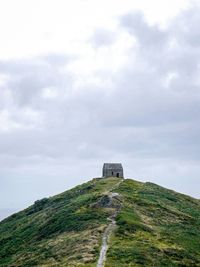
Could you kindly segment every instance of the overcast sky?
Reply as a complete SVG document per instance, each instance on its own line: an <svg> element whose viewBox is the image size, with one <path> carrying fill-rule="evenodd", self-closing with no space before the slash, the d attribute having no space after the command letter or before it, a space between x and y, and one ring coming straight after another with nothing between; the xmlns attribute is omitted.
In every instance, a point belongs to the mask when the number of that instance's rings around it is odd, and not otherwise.
<svg viewBox="0 0 200 267"><path fill-rule="evenodd" d="M143 181L151 181L172 189L200 198L200 30L200 8L199 1L172 0L168 1L139 0L72 0L0 0L0 218L25 207L38 199L56 194L92 178L101 176L103 162L122 162L124 169L125 177Z"/></svg>

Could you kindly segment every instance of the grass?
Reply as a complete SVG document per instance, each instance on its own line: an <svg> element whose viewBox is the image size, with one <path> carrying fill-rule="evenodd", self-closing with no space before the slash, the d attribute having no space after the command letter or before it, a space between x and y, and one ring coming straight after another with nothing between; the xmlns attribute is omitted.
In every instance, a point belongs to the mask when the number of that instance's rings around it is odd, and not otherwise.
<svg viewBox="0 0 200 267"><path fill-rule="evenodd" d="M120 179L112 178L107 181L96 179L81 185L56 196L36 201L34 204L25 210L11 216L0 223L0 266L22 266L26 267L33 266L74 266L82 264L85 266L94 266L98 256L102 232L106 224L109 211L102 208L93 208L94 205L102 195L116 184Z"/></svg>
<svg viewBox="0 0 200 267"><path fill-rule="evenodd" d="M77 266L92 267L96 266L100 248L103 232L108 223L107 218L112 210L96 203L119 183L119 178L110 178L108 179L94 179L56 196L36 201L33 205L22 211L9 217L0 223L0 267L25 267L38 266L43 267L66 266L73 267ZM189 266L200 266L200 201L150 183L141 183L126 178L114 191L121 195L122 207L116 218L117 227L111 238L107 256L106 267L155 266Z"/></svg>
<svg viewBox="0 0 200 267"><path fill-rule="evenodd" d="M199 201L192 198L161 187L150 183L143 184L130 180L127 180L119 186L118 191L123 197L123 207L117 218L118 229L113 236L111 242L107 257L106 267L115 266L116 261L118 267L135 266L200 266L200 208Z"/></svg>

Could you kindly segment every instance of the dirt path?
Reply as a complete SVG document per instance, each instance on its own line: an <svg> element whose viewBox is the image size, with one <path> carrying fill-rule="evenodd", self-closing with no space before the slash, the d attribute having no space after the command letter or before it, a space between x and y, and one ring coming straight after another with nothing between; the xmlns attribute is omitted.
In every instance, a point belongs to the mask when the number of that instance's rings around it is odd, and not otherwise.
<svg viewBox="0 0 200 267"><path fill-rule="evenodd" d="M98 260L97 267L104 267L106 259L106 254L108 249L108 245L109 239L116 227L116 217L121 208L117 207L116 207L112 215L108 217L108 219L110 222L108 226L106 228L103 234L102 242L99 259ZM121 196L119 194L115 192L110 192L115 189L119 186L122 181L118 182L113 188L111 188L109 193L108 194L108 195L110 199L110 204L112 204L114 198Z"/></svg>
<svg viewBox="0 0 200 267"><path fill-rule="evenodd" d="M97 265L97 267L103 267L106 259L106 252L107 254L108 244L109 238L113 231L116 225L115 219L112 219L111 223L108 226L104 232L102 240L102 244L99 258Z"/></svg>

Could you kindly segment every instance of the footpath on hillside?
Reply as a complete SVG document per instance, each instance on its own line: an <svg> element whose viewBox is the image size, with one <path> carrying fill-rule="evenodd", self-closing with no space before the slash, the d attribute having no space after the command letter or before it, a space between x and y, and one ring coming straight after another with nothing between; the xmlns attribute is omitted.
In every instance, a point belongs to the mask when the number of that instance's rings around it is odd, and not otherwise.
<svg viewBox="0 0 200 267"><path fill-rule="evenodd" d="M109 240L111 235L114 231L116 227L116 217L119 212L121 208L121 204L120 197L119 193L113 192L117 187L118 189L119 185L124 181L122 180L115 185L103 196L99 202L101 203L104 203L105 207L114 209L113 210L113 211L109 217L107 218L110 222L106 228L103 234L102 241L102 243L100 251L100 255L97 263L97 267L104 267L106 260L106 255L109 245Z"/></svg>

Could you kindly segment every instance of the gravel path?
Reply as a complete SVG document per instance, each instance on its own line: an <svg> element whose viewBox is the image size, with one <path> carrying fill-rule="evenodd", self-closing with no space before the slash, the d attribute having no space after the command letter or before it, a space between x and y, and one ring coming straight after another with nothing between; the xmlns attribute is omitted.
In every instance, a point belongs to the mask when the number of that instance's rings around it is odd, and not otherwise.
<svg viewBox="0 0 200 267"><path fill-rule="evenodd" d="M116 225L116 222L114 218L113 218L111 222L105 230L103 236L102 240L102 244L99 258L97 265L97 267L103 267L106 259L106 255L108 247L108 244L109 238L114 229Z"/></svg>
<svg viewBox="0 0 200 267"><path fill-rule="evenodd" d="M108 226L106 228L103 234L102 242L99 259L98 260L97 267L104 267L104 266L106 259L106 254L108 249L108 245L109 239L112 233L116 227L116 217L119 211L120 210L116 208L114 213L109 217L108 218L108 219L110 222ZM111 188L110 193L109 191L108 195L110 199L111 204L112 202L114 197L118 197L119 195L119 194L115 192L111 192L111 191L115 189L119 186L122 181L118 182L113 188Z"/></svg>

